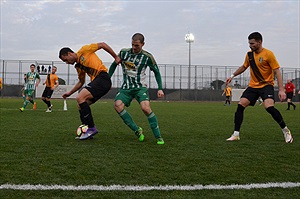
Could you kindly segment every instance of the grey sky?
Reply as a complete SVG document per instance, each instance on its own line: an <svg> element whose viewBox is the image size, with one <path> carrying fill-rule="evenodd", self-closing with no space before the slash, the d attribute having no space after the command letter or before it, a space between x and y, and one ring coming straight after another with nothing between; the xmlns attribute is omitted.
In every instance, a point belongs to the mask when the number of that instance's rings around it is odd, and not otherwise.
<svg viewBox="0 0 300 199"><path fill-rule="evenodd" d="M251 32L258 31L262 33L264 38L263 46L273 51L282 67L300 67L299 58L300 51L299 37L300 15L299 17L300 0L286 1L147 1L76 1L60 0L28 1L1 0L1 59L14 60L45 60L58 61L58 51L63 47L67 46L76 51L82 46L86 44L105 41L118 53L121 48L131 47L131 37L136 31L145 34L145 49L153 54L158 64L188 64L188 45L184 39L188 32L194 33L195 41L192 45L192 65L216 65L239 66L243 63L246 52L249 50L247 37ZM103 61L109 62L114 60L103 51L97 53Z"/></svg>

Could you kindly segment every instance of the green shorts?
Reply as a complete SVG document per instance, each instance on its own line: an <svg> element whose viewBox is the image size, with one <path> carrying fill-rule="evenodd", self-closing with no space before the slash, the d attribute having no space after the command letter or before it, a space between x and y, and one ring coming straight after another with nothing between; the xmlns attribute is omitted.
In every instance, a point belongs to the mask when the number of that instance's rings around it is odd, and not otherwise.
<svg viewBox="0 0 300 199"><path fill-rule="evenodd" d="M24 95L28 97L33 98L34 96L34 94L35 90L33 90L25 89L24 91Z"/></svg>
<svg viewBox="0 0 300 199"><path fill-rule="evenodd" d="M120 89L115 98L115 102L117 100L121 100L127 108L128 107L129 107L132 100L135 98L138 102L139 103L146 100L149 101L149 96L148 89L144 87L142 87L142 88L126 90L122 89Z"/></svg>

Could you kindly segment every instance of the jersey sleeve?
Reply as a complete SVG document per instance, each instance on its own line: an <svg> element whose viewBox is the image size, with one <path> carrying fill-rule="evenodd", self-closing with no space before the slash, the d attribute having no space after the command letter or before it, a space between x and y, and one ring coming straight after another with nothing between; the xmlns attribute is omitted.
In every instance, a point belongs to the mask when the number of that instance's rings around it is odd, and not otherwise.
<svg viewBox="0 0 300 199"><path fill-rule="evenodd" d="M268 58L268 62L272 69L274 70L280 68L280 66L273 52L271 51L267 52L269 53Z"/></svg>
<svg viewBox="0 0 300 199"><path fill-rule="evenodd" d="M245 57L245 59L243 65L246 69L247 68L250 66L248 55L248 52Z"/></svg>
<svg viewBox="0 0 300 199"><path fill-rule="evenodd" d="M154 72L156 81L158 85L158 90L162 90L162 80L160 72L155 60L151 54L149 61L148 59L148 65L150 69L150 70Z"/></svg>

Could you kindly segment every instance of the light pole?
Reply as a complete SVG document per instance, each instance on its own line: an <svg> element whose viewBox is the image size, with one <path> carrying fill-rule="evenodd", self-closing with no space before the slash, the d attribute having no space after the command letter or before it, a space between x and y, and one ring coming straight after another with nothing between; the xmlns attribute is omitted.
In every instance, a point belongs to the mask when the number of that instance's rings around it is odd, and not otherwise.
<svg viewBox="0 0 300 199"><path fill-rule="evenodd" d="M189 45L189 59L188 74L188 89L190 89L191 77L191 43L193 43L195 38L194 39L194 35L191 33L189 33L185 35L185 40Z"/></svg>

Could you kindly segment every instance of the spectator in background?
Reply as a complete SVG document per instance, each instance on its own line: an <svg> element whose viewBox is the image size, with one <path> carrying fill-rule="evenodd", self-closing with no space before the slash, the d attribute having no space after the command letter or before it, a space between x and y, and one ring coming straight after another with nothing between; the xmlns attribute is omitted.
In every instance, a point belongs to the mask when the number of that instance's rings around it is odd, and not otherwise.
<svg viewBox="0 0 300 199"><path fill-rule="evenodd" d="M296 95L296 90L295 86L290 79L288 79L286 84L285 85L285 90L287 98L288 108L285 110L290 110L290 106L292 105L294 110L296 109L296 105L292 102L293 97Z"/></svg>

